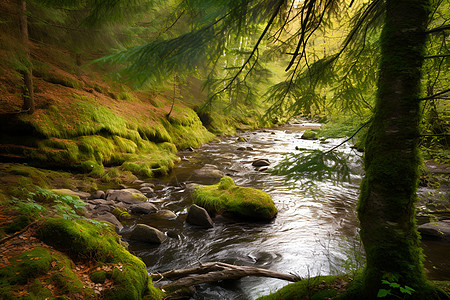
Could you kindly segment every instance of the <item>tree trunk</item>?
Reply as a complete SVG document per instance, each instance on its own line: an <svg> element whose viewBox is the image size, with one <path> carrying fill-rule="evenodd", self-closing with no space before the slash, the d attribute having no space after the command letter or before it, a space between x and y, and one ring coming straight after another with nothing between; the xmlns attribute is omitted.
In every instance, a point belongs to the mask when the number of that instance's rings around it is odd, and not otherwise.
<svg viewBox="0 0 450 300"><path fill-rule="evenodd" d="M19 18L21 37L22 42L25 52L25 59L30 66L27 70L21 72L23 76L24 83L23 96L23 100L24 102L22 110L27 112L31 115L35 110L35 105L33 88L32 69L30 59L29 39L28 34L28 28L27 11L26 0L17 0L20 8Z"/></svg>
<svg viewBox="0 0 450 300"><path fill-rule="evenodd" d="M439 299L438 294L427 282L422 262L423 257L415 221L415 206L418 177L418 168L420 161L418 150L420 110L420 83L427 24L429 13L429 0L387 0L385 25L382 34L382 55L375 112L366 143L365 166L366 175L362 183L361 192L358 208L362 239L367 257L367 265L364 272L362 289L365 299L376 299L379 289L390 287L382 284L382 280L399 283L402 287L406 285L415 289L410 299ZM398 289L391 289L391 293L403 298L404 294Z"/></svg>

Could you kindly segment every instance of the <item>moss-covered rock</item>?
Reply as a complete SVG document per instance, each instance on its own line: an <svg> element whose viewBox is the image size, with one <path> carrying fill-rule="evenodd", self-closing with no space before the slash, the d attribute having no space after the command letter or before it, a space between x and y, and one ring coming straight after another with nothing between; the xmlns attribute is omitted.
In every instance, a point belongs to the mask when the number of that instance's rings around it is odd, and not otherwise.
<svg viewBox="0 0 450 300"><path fill-rule="evenodd" d="M313 131L309 130L306 130L301 137L301 139L310 140L315 140L319 139L317 137L317 133Z"/></svg>
<svg viewBox="0 0 450 300"><path fill-rule="evenodd" d="M110 264L120 264L122 268L114 268L111 278L115 283L113 289L104 291L103 299L142 299L147 295L151 294L150 299L161 299L161 292L154 288L148 276L145 264L138 258L129 253L120 243L120 238L110 227L92 223L84 220L80 220L74 221L56 218L48 218L37 232L37 236L43 241L59 250L69 254L74 260L81 260L88 257L97 261Z"/></svg>
<svg viewBox="0 0 450 300"><path fill-rule="evenodd" d="M118 207L117 207L113 209L112 214L116 216L119 219L127 219L131 218L131 216L127 211L126 209L122 209Z"/></svg>
<svg viewBox="0 0 450 300"><path fill-rule="evenodd" d="M246 187L242 187L236 186L230 177L224 177L216 185L204 186L195 188L193 194L194 203L206 209L211 215L220 214L234 218L253 220L270 220L274 218L278 212L272 200L268 194L260 190Z"/></svg>

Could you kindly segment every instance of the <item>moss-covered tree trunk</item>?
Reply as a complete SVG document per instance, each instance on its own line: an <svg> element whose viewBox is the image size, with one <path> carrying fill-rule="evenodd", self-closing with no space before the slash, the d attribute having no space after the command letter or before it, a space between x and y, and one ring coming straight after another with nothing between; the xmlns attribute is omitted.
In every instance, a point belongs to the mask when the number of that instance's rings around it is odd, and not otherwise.
<svg viewBox="0 0 450 300"><path fill-rule="evenodd" d="M382 34L382 58L379 77L376 108L372 124L369 130L365 158L365 167L366 175L363 181L358 210L362 238L367 256L367 264L363 279L364 299L375 299L380 288L388 288L380 283L384 279L414 288L413 299L429 299L438 298L437 293L424 296L423 292L429 293L433 290L427 283L423 268L419 234L416 230L415 217L415 205L419 162L418 147L420 111L421 71L426 36L425 32L429 15L429 0L387 0L385 25ZM404 299L399 288L390 291Z"/></svg>
<svg viewBox="0 0 450 300"><path fill-rule="evenodd" d="M18 0L19 10L19 15L20 31L22 43L25 51L25 55L26 63L31 65L30 58L29 40L28 29L27 5L26 0ZM28 66L27 70L21 72L24 80L23 97L24 104L22 109L27 112L31 114L35 111L35 106L32 75L32 68Z"/></svg>

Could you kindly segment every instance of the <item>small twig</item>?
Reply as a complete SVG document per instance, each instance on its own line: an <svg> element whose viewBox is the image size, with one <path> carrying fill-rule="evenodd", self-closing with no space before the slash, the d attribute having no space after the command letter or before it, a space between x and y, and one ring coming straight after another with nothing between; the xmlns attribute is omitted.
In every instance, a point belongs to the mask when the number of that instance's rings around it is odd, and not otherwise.
<svg viewBox="0 0 450 300"><path fill-rule="evenodd" d="M345 143L352 139L354 136L366 126L371 122L369 121L367 121L359 127L357 131L352 134L349 138L343 141L343 142L336 146L325 152L325 154L327 154L333 151L344 144Z"/></svg>

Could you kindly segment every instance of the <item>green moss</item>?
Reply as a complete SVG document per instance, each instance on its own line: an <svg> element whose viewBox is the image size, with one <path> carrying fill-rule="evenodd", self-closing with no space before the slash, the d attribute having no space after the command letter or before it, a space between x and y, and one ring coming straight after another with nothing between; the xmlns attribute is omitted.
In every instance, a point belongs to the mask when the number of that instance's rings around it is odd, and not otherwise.
<svg viewBox="0 0 450 300"><path fill-rule="evenodd" d="M103 270L98 270L100 271L94 271L90 276L91 281L95 283L104 283L107 277L107 272Z"/></svg>
<svg viewBox="0 0 450 300"><path fill-rule="evenodd" d="M54 72L47 72L43 70L38 70L36 71L38 72L34 71L34 75L41 78L46 81L54 84L58 84L66 87L73 88L81 88L83 84L79 81L74 79L69 76L65 76L61 74Z"/></svg>
<svg viewBox="0 0 450 300"><path fill-rule="evenodd" d="M33 283L30 289L30 295L32 300L33 298L33 297L37 299L46 299L51 297L52 295L51 291L45 286L43 284L40 279L38 279L36 278Z"/></svg>
<svg viewBox="0 0 450 300"><path fill-rule="evenodd" d="M36 168L31 166L15 164L10 166L6 171L8 173L14 175L25 176L21 183L19 182L16 187L23 188L28 191L30 190L32 185L37 185L45 188L50 186L52 182L56 179L69 179L70 174L66 172L47 170ZM18 193L12 193L15 195Z"/></svg>
<svg viewBox="0 0 450 300"><path fill-rule="evenodd" d="M141 299L148 291L148 287L151 281L149 280L145 264L136 257L130 254L120 243L120 237L109 227L100 227L86 221L78 220L76 222L63 219L50 218L44 222L43 226L38 230L37 234L40 239L61 251L67 253L75 259L81 259L87 257L94 258L100 262L123 265L122 269L115 268L111 277L116 284L112 290L105 291L104 299Z"/></svg>
<svg viewBox="0 0 450 300"><path fill-rule="evenodd" d="M10 265L0 270L0 284L7 284L12 285L21 284L25 284L31 279L43 274L47 273L51 268L51 263L53 260L51 253L47 249L41 248L36 248L30 251L25 252L17 256L10 259Z"/></svg>
<svg viewBox="0 0 450 300"><path fill-rule="evenodd" d="M235 184L231 177L224 177L219 181L218 188L220 190L226 190L234 186L235 186Z"/></svg>
<svg viewBox="0 0 450 300"><path fill-rule="evenodd" d="M301 138L303 139L310 140L315 140L319 139L317 137L317 133L311 130L306 130L303 134Z"/></svg>
<svg viewBox="0 0 450 300"><path fill-rule="evenodd" d="M259 297L258 300L277 300L281 299L288 300L295 300L306 299L317 300L333 298L338 294L338 291L334 288L333 284L336 280L340 280L340 277L336 276L320 276L316 277L304 279L298 282L292 283L282 288L276 292L268 295Z"/></svg>
<svg viewBox="0 0 450 300"><path fill-rule="evenodd" d="M153 177L167 175L174 166L176 161L180 160L175 154L171 152L167 152L166 148L168 144L163 144L161 148L157 148L152 152L145 155L139 155L129 156L129 160L122 164L122 169L130 171L134 174L144 177Z"/></svg>
<svg viewBox="0 0 450 300"><path fill-rule="evenodd" d="M205 208L210 213L214 215L216 213L238 218L261 220L271 220L276 216L277 211L272 200L268 194L262 191L252 188L235 186L233 180L228 177L223 177L219 183L211 186L196 187L193 194L194 203Z"/></svg>
<svg viewBox="0 0 450 300"><path fill-rule="evenodd" d="M85 296L89 296L89 291L84 289L81 281L71 269L71 261L59 253L54 253L45 248L38 247L10 259L10 265L0 269L0 295L3 299L9 296L15 298L9 291L19 290L15 286L26 284L32 282L29 290L30 294L27 299L43 299L52 296L52 292L45 287L50 283L57 287L60 294L65 294L74 295L83 293ZM49 274L51 274L49 278L45 279ZM41 283L45 280L45 284Z"/></svg>
<svg viewBox="0 0 450 300"><path fill-rule="evenodd" d="M198 147L202 144L208 142L213 139L214 135L209 132L203 125L196 113L192 109L184 107L174 107L172 114L168 118L169 123L165 123L165 127L172 137L175 144L181 149L185 149L189 147Z"/></svg>
<svg viewBox="0 0 450 300"><path fill-rule="evenodd" d="M58 290L60 294L67 295L73 295L85 293L93 295L92 291L83 288L83 284L77 276L72 270L72 264L70 260L65 257L61 256L60 260L55 266L55 268L59 268L58 272L54 273L50 276L49 280Z"/></svg>
<svg viewBox="0 0 450 300"><path fill-rule="evenodd" d="M80 167L83 173L88 173L93 176L101 176L104 172L104 168L102 164L98 164L97 162L92 160L88 160L80 163Z"/></svg>
<svg viewBox="0 0 450 300"><path fill-rule="evenodd" d="M131 215L125 210L127 209L122 209L117 207L113 209L112 214L113 214L120 219L126 219L131 217Z"/></svg>
<svg viewBox="0 0 450 300"><path fill-rule="evenodd" d="M3 229L5 233L10 234L17 232L21 230L30 224L30 218L24 215L22 215L14 218L13 222L6 225Z"/></svg>

